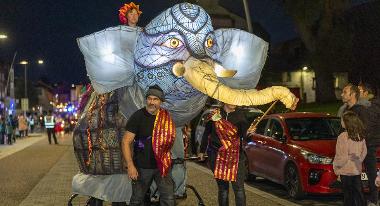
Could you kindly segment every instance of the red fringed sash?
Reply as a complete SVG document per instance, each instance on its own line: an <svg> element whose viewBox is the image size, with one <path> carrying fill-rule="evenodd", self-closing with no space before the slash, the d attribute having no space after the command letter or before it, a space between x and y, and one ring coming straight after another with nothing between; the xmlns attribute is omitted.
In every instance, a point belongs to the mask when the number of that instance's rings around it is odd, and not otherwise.
<svg viewBox="0 0 380 206"><path fill-rule="evenodd" d="M170 170L171 164L171 149L174 143L176 133L175 130L175 126L173 121L168 111L161 108L156 116L152 137L152 145L156 160L158 169L159 169L162 177L166 176Z"/></svg>
<svg viewBox="0 0 380 206"><path fill-rule="evenodd" d="M222 144L223 145L219 148L215 166L214 175L215 178L220 179L226 181L236 181L238 166L239 158L240 142L239 138L237 134L237 128L233 124L228 121L223 119L218 119L220 120L214 121L215 129L216 127L216 132Z"/></svg>

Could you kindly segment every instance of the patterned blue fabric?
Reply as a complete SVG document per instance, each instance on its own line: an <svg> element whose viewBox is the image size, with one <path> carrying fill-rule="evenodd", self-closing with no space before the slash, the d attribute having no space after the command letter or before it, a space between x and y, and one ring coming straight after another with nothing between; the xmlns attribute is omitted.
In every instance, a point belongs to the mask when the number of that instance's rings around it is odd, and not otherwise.
<svg viewBox="0 0 380 206"><path fill-rule="evenodd" d="M177 60L185 60L190 56L194 56L200 58L213 56L217 51L217 45L213 44L211 47L207 47L207 41L215 42L215 37L213 33L213 28L211 24L211 19L204 9L198 6L187 3L182 3L174 6L163 12L149 23L144 30L139 36L135 51L135 69L136 79L139 85L145 90L150 86L157 84L163 89L168 101L184 100L200 93L190 85L182 78L178 78L172 74L172 67Z"/></svg>

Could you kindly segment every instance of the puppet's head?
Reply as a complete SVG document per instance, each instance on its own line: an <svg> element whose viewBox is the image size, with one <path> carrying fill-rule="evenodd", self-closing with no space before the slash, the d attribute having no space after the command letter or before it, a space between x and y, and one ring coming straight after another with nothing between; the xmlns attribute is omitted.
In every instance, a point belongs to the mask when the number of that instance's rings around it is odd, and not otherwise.
<svg viewBox="0 0 380 206"><path fill-rule="evenodd" d="M199 58L211 58L217 52L217 47L210 17L202 7L187 3L182 3L169 8L154 19L148 24L140 35L135 50L135 69L136 79L139 85L145 89L152 85L159 84L167 94L167 98L176 100L188 98L200 93L188 84L184 78L179 78L173 75L171 68L178 61L183 61L192 56Z"/></svg>

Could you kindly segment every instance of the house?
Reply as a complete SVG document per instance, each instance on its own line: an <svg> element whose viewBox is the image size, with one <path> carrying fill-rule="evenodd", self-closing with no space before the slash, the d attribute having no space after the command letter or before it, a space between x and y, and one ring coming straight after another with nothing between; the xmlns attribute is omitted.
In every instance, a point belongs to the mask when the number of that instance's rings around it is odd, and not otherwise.
<svg viewBox="0 0 380 206"><path fill-rule="evenodd" d="M306 60L306 49L301 40L297 38L279 44L272 47L270 51L266 69L263 73L261 84L268 86L273 85L278 85L288 87L299 97L301 101L306 103L315 102L316 100L315 87L316 89L315 73L312 68L307 67ZM335 95L337 99L341 99L341 93L343 88L348 82L348 72L343 69L334 69L335 72L333 73L334 81Z"/></svg>

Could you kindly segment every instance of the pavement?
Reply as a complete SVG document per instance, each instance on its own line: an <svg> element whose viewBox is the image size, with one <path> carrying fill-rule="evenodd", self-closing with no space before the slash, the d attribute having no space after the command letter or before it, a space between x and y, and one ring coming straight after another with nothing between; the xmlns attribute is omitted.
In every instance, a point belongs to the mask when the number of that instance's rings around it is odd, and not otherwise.
<svg viewBox="0 0 380 206"><path fill-rule="evenodd" d="M34 175L29 177L24 177L28 172L21 171L23 175L18 178L28 178L24 181L32 182L33 187L22 194L16 196L12 193L8 194L0 189L5 194L2 200L0 195L1 206L5 205L34 206L67 205L68 199L72 195L71 188L72 177L78 172L78 167L73 150L71 136L67 135L58 136L59 145L48 145L46 134L36 134L29 138L20 139L12 146L5 145L0 147L0 172L9 170L9 167L1 167L1 165L13 164L20 160L12 159L16 157L26 159L31 155L42 156L36 152L46 149L46 153L51 154L47 160L41 158L39 161L37 156L27 162L34 162L24 168L16 170L26 170L35 166L36 170L42 170L37 173L38 181ZM203 200L205 205L210 206L217 205L217 186L210 170L193 162L186 162L188 177L187 184L194 186L199 193ZM252 206L272 206L281 205L294 206L299 205L255 188L245 184L247 200L247 205ZM195 195L192 191L188 190L186 199L177 201L177 205L184 206L199 205ZM2 180L0 176L0 184L5 187L11 189L4 189L5 191L12 190L14 183L12 182L7 183L6 181L15 181L6 174ZM85 201L89 198L79 196L73 200L73 205L85 205ZM234 205L234 198L232 188L230 191L230 205ZM19 187L18 192L22 190L25 187ZM105 206L112 205L109 203L104 203ZM34 183L31 179L35 178ZM30 172L32 175L36 172Z"/></svg>

